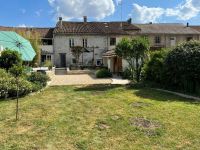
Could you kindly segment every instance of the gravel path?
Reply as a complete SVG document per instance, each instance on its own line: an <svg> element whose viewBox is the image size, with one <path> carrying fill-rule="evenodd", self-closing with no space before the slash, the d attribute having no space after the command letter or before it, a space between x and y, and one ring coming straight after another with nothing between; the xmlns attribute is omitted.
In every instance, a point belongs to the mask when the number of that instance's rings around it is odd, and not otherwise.
<svg viewBox="0 0 200 150"><path fill-rule="evenodd" d="M92 75L84 74L80 74L82 75L52 75L51 78L51 82L49 84L50 86L59 85L77 85L88 84L86 85L93 84L110 84L112 83L112 79L98 79L96 78Z"/></svg>

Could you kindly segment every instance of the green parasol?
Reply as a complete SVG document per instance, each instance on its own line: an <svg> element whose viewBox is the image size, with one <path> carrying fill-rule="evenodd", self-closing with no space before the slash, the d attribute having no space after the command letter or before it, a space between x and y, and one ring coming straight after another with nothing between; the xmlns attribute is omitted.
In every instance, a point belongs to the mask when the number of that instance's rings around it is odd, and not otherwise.
<svg viewBox="0 0 200 150"><path fill-rule="evenodd" d="M24 38L18 34L14 32L10 31L0 31L0 47L7 48L11 50L13 50L19 52L22 56L22 60L25 61L32 61L36 54L29 41Z"/></svg>

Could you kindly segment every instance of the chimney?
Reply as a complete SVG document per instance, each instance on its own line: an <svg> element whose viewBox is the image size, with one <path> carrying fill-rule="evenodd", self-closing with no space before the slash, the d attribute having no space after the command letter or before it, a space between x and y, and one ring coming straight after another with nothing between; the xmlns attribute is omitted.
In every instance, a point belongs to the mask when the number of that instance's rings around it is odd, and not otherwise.
<svg viewBox="0 0 200 150"><path fill-rule="evenodd" d="M189 27L189 23L187 21L187 27Z"/></svg>
<svg viewBox="0 0 200 150"><path fill-rule="evenodd" d="M59 17L59 24L60 22L59 27L62 28L62 17Z"/></svg>
<svg viewBox="0 0 200 150"><path fill-rule="evenodd" d="M132 24L132 18L130 18L127 20L128 24Z"/></svg>
<svg viewBox="0 0 200 150"><path fill-rule="evenodd" d="M83 19L84 23L87 23L87 16L83 16Z"/></svg>

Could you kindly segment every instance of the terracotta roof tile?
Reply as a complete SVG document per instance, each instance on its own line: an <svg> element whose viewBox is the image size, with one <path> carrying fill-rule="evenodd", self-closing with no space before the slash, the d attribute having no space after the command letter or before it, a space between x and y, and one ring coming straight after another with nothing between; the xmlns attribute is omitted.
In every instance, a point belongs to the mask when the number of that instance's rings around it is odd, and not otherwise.
<svg viewBox="0 0 200 150"><path fill-rule="evenodd" d="M127 22L90 22L85 23L83 22L69 22L63 21L62 23L62 27L60 22L58 22L56 27L54 31L54 33L74 34L118 34L127 35L130 30L134 31L138 31L141 30L137 27ZM122 28L121 26L122 23Z"/></svg>
<svg viewBox="0 0 200 150"><path fill-rule="evenodd" d="M197 31L190 27L187 27L183 24L174 24L162 23L164 24L160 23L162 24L134 24L138 27L141 28L141 34L200 34L200 32Z"/></svg>

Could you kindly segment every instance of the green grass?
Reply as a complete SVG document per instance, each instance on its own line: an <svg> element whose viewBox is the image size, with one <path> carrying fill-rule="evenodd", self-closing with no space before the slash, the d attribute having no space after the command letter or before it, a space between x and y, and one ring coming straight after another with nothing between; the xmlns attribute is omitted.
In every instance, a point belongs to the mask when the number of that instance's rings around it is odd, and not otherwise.
<svg viewBox="0 0 200 150"><path fill-rule="evenodd" d="M199 149L200 145L200 103L192 101L173 95L146 88L144 89L132 89L118 86L90 86L86 87L80 86L60 86L55 87L50 87L41 93L25 97L20 99L20 120L15 123L15 100L0 101L0 149L24 149L28 150L32 149L37 150L45 149L54 150L59 149L64 150L68 149L71 150L75 149L80 150L96 150L100 149L115 150L160 149ZM159 128L143 128L135 125L132 121L137 117L144 118L150 121L159 123ZM136 102L143 102L148 105L140 107L132 106Z"/></svg>

